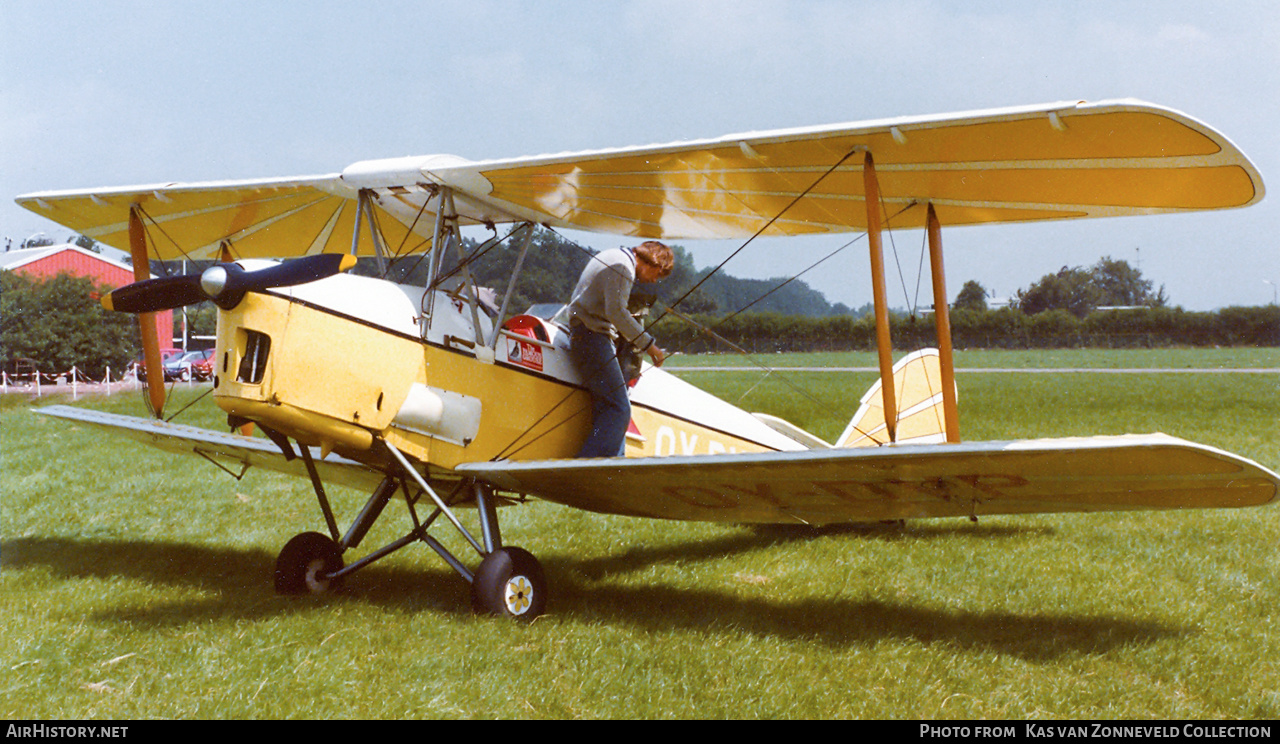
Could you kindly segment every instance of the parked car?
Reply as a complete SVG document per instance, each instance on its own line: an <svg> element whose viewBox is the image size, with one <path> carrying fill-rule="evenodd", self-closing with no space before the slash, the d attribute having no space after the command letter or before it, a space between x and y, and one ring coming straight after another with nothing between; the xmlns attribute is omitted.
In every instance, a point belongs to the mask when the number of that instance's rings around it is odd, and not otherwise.
<svg viewBox="0 0 1280 744"><path fill-rule="evenodd" d="M164 363L164 371L165 380L176 380L187 381L193 379L208 379L201 376L202 371L196 367L201 363L207 363L208 374L211 378L211 365L210 361L214 352L211 348L206 350L191 351L176 357L172 358Z"/></svg>
<svg viewBox="0 0 1280 744"><path fill-rule="evenodd" d="M182 349L174 348L160 348L162 365L166 365L185 354ZM137 374L137 380L146 381L146 367L144 357L139 357L134 363Z"/></svg>
<svg viewBox="0 0 1280 744"><path fill-rule="evenodd" d="M211 349L200 350L201 357L192 363L192 370L196 380L201 381L211 380L214 375L214 361L215 349Z"/></svg>

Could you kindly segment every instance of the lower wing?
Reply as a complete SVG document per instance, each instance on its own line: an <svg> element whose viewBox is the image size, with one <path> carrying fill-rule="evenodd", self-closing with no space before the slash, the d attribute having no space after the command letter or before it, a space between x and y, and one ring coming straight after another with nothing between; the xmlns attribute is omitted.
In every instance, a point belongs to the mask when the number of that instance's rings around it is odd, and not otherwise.
<svg viewBox="0 0 1280 744"><path fill-rule="evenodd" d="M1089 438L895 446L750 454L528 462L492 462L464 464L457 469L501 488L592 511L646 517L718 522L822 524L916 518L1066 512L1242 507L1274 503L1280 488L1280 475L1242 457L1161 434Z"/></svg>
<svg viewBox="0 0 1280 744"><path fill-rule="evenodd" d="M308 474L302 457L287 458L277 446L267 440L217 432L202 428L61 405L33 409L39 413L108 429L113 432L172 453L201 456L238 477L252 466L307 479ZM323 482L351 487L368 493L382 480L383 474L360 463L330 454L322 459L318 450L313 449L313 459L319 476Z"/></svg>

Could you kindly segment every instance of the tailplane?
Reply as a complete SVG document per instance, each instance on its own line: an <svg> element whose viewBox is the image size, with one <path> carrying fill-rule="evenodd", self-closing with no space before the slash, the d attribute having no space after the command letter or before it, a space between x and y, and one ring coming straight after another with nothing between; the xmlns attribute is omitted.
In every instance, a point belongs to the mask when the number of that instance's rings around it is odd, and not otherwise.
<svg viewBox="0 0 1280 744"><path fill-rule="evenodd" d="M946 434L939 353L936 349L923 349L901 359L893 368L893 378L898 410L895 443L942 443L946 441ZM844 432L836 442L835 447L853 447L876 446L889 443L890 438L886 424L881 391L881 381L877 380L862 398L860 407Z"/></svg>

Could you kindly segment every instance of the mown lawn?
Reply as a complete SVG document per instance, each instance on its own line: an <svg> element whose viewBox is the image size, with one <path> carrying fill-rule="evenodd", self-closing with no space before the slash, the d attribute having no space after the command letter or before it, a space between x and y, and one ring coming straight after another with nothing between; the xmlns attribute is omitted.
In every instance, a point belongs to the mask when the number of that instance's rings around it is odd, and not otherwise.
<svg viewBox="0 0 1280 744"><path fill-rule="evenodd" d="M8 395L3 404L0 587L6 626L0 638L0 713L12 718L54 719L223 718L1277 718L1280 710L1280 509L950 520L815 531L673 523L598 516L540 503L504 511L504 537L540 556L553 592L548 614L529 626L472 616L466 585L426 549L407 549L351 578L341 595L327 597L276 597L270 585L275 554L294 533L323 528L308 483L254 471L238 482L200 459L179 459L82 427L31 414L26 399ZM982 439L1160 431L1218 446L1280 470L1280 378L1274 374L962 374L962 435ZM838 434L872 376L862 373L700 373L688 378L752 410L769 410L828 438ZM131 394L76 403L141 413L141 402ZM183 415L186 421L216 427L220 418L206 398ZM339 516L349 518L364 496L334 489ZM1158 365L1209 366L1190 350ZM408 521L396 517L368 542L390 540ZM1089 366L1097 351L1052 366ZM1253 366L1280 366L1264 355ZM1141 366L1117 357L1110 366Z"/></svg>

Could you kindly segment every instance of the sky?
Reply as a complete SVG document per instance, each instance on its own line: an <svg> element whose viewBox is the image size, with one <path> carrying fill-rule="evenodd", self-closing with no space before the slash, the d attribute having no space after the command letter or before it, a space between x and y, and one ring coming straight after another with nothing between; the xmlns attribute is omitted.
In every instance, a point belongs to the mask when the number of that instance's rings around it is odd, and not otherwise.
<svg viewBox="0 0 1280 744"><path fill-rule="evenodd" d="M476 160L709 138L732 133L1066 101L1136 98L1181 111L1222 131L1251 158L1269 186L1280 170L1280 5L1272 0L1011 2L916 0L600 0L596 2L480 0L360 3L313 0L186 2L0 0L0 236L18 242L37 233L64 240L68 231L13 204L26 192L170 182L329 174L364 159L448 153ZM1104 256L1131 262L1177 305L1193 311L1273 302L1280 278L1280 207L1274 194L1251 208L1202 213L943 230L949 295L972 279L1005 298L1065 266L1091 266ZM848 236L753 242L723 269L736 277L785 277L843 246ZM872 298L864 240L801 277L833 301L859 308ZM890 303L901 308L931 303L928 276L918 277L923 237L917 230L886 237ZM699 267L718 264L742 242L683 242ZM614 236L567 234L598 250L622 243Z"/></svg>

